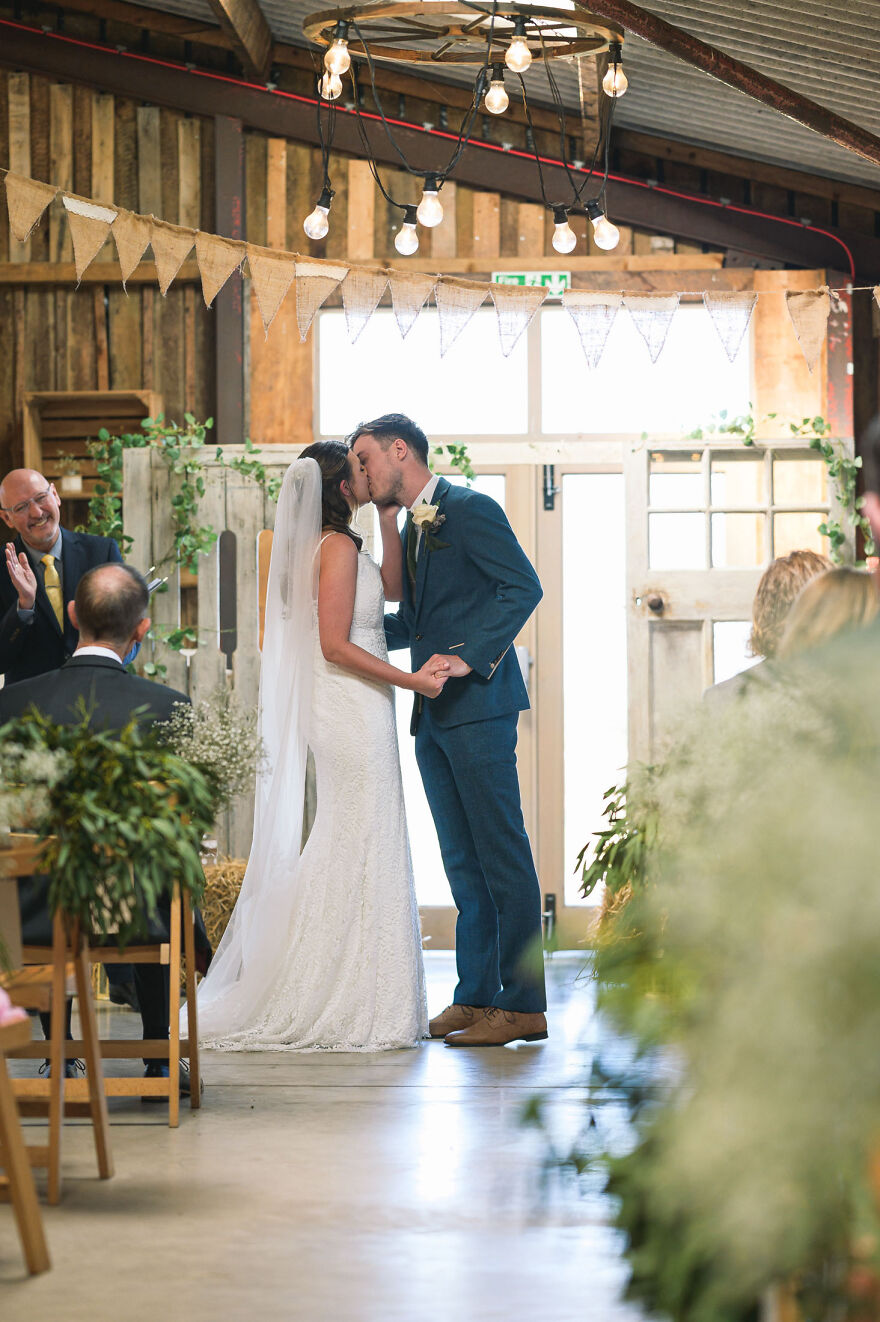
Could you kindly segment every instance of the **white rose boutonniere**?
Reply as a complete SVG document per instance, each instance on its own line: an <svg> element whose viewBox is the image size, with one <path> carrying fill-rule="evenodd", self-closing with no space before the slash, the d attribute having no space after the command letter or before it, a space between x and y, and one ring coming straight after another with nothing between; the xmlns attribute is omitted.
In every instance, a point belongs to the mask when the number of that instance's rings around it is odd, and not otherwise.
<svg viewBox="0 0 880 1322"><path fill-rule="evenodd" d="M429 551L446 548L448 544L438 540L436 536L442 526L446 521L446 516L438 512L440 506L423 503L413 510L412 515L413 523L423 534L425 538L425 545Z"/></svg>

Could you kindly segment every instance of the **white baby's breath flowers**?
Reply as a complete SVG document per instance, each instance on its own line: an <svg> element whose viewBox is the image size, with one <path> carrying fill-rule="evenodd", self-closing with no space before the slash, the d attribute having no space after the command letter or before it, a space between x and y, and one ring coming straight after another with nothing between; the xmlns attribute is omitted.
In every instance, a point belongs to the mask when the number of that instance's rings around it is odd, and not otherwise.
<svg viewBox="0 0 880 1322"><path fill-rule="evenodd" d="M256 710L246 711L235 704L225 689L219 688L207 698L192 706L177 704L163 731L165 741L176 754L205 773L216 787L219 808L223 808L239 795L252 788L257 771L263 760L263 747L257 731Z"/></svg>

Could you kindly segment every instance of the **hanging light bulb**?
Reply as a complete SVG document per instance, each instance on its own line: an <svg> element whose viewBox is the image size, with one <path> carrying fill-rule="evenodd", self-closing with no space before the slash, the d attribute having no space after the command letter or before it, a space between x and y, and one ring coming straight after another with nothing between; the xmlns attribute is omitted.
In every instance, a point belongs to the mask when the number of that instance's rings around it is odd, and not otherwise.
<svg viewBox="0 0 880 1322"><path fill-rule="evenodd" d="M419 240L416 228L417 212L415 205L406 205L404 219L400 229L396 234L394 242L397 252L405 256L413 255L419 248Z"/></svg>
<svg viewBox="0 0 880 1322"><path fill-rule="evenodd" d="M437 175L428 175L425 179L425 185L421 200L417 209L417 218L419 223L428 228L434 228L442 222L444 213L438 195Z"/></svg>
<svg viewBox="0 0 880 1322"><path fill-rule="evenodd" d="M329 211L333 195L333 190L325 186L314 209L304 221L303 228L309 238L317 241L326 237L329 230Z"/></svg>
<svg viewBox="0 0 880 1322"><path fill-rule="evenodd" d="M613 223L608 220L599 203L594 200L587 202L587 214L593 226L594 232L594 239L598 247L607 251L613 250L619 242L619 230Z"/></svg>
<svg viewBox="0 0 880 1322"><path fill-rule="evenodd" d="M334 41L325 53L324 60L325 69L330 73L341 76L349 70L351 62L347 39L348 27L347 23L340 21L336 26Z"/></svg>
<svg viewBox="0 0 880 1322"><path fill-rule="evenodd" d="M325 100L330 101L338 99L342 95L343 86L341 78L337 73L325 72L319 83L319 88L320 96Z"/></svg>
<svg viewBox="0 0 880 1322"><path fill-rule="evenodd" d="M608 47L610 64L603 78L602 85L604 92L610 97L614 98L622 96L628 88L628 80L622 66L622 47L620 42L610 42Z"/></svg>
<svg viewBox="0 0 880 1322"><path fill-rule="evenodd" d="M563 255L569 253L575 248L577 241L577 236L568 223L568 218L565 208L561 206L553 207L555 228L552 238L552 245L556 251Z"/></svg>
<svg viewBox="0 0 880 1322"><path fill-rule="evenodd" d="M489 113L500 114L507 110L509 103L509 98L504 86L503 77L504 66L500 63L494 63L492 69L490 86L485 96L484 102L485 108Z"/></svg>
<svg viewBox="0 0 880 1322"><path fill-rule="evenodd" d="M505 54L505 63L512 72L523 73L528 69L532 61L532 56L525 37L525 20L521 16L515 19L513 38Z"/></svg>

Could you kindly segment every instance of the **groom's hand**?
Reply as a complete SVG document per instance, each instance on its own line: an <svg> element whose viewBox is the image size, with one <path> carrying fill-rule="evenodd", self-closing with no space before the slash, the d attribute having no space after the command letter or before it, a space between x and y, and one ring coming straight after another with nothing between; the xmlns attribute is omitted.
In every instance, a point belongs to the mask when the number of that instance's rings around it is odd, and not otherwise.
<svg viewBox="0 0 880 1322"><path fill-rule="evenodd" d="M445 663L447 667L446 674L448 678L464 677L472 672L472 667L459 656L443 654L435 654L428 663L429 669L436 669L440 664Z"/></svg>

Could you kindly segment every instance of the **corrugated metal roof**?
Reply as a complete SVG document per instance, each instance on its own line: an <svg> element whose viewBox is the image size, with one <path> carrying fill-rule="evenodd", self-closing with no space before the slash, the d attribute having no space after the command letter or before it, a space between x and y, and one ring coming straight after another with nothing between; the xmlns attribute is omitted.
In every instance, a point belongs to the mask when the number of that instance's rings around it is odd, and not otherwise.
<svg viewBox="0 0 880 1322"><path fill-rule="evenodd" d="M827 3L823 0L650 0L650 11L880 136L880 0L847 0L843 3ZM631 87L614 109L617 125L769 162L880 188L880 168L635 36L627 36L623 55ZM303 46L302 21L316 7L313 0L260 0L275 39ZM208 0L141 0L154 7L214 23ZM566 105L575 109L578 102L577 72L572 62L556 61L553 68ZM527 79L532 96L543 104L550 101L545 74L534 66ZM448 68L430 71L435 81L471 82L472 74Z"/></svg>

